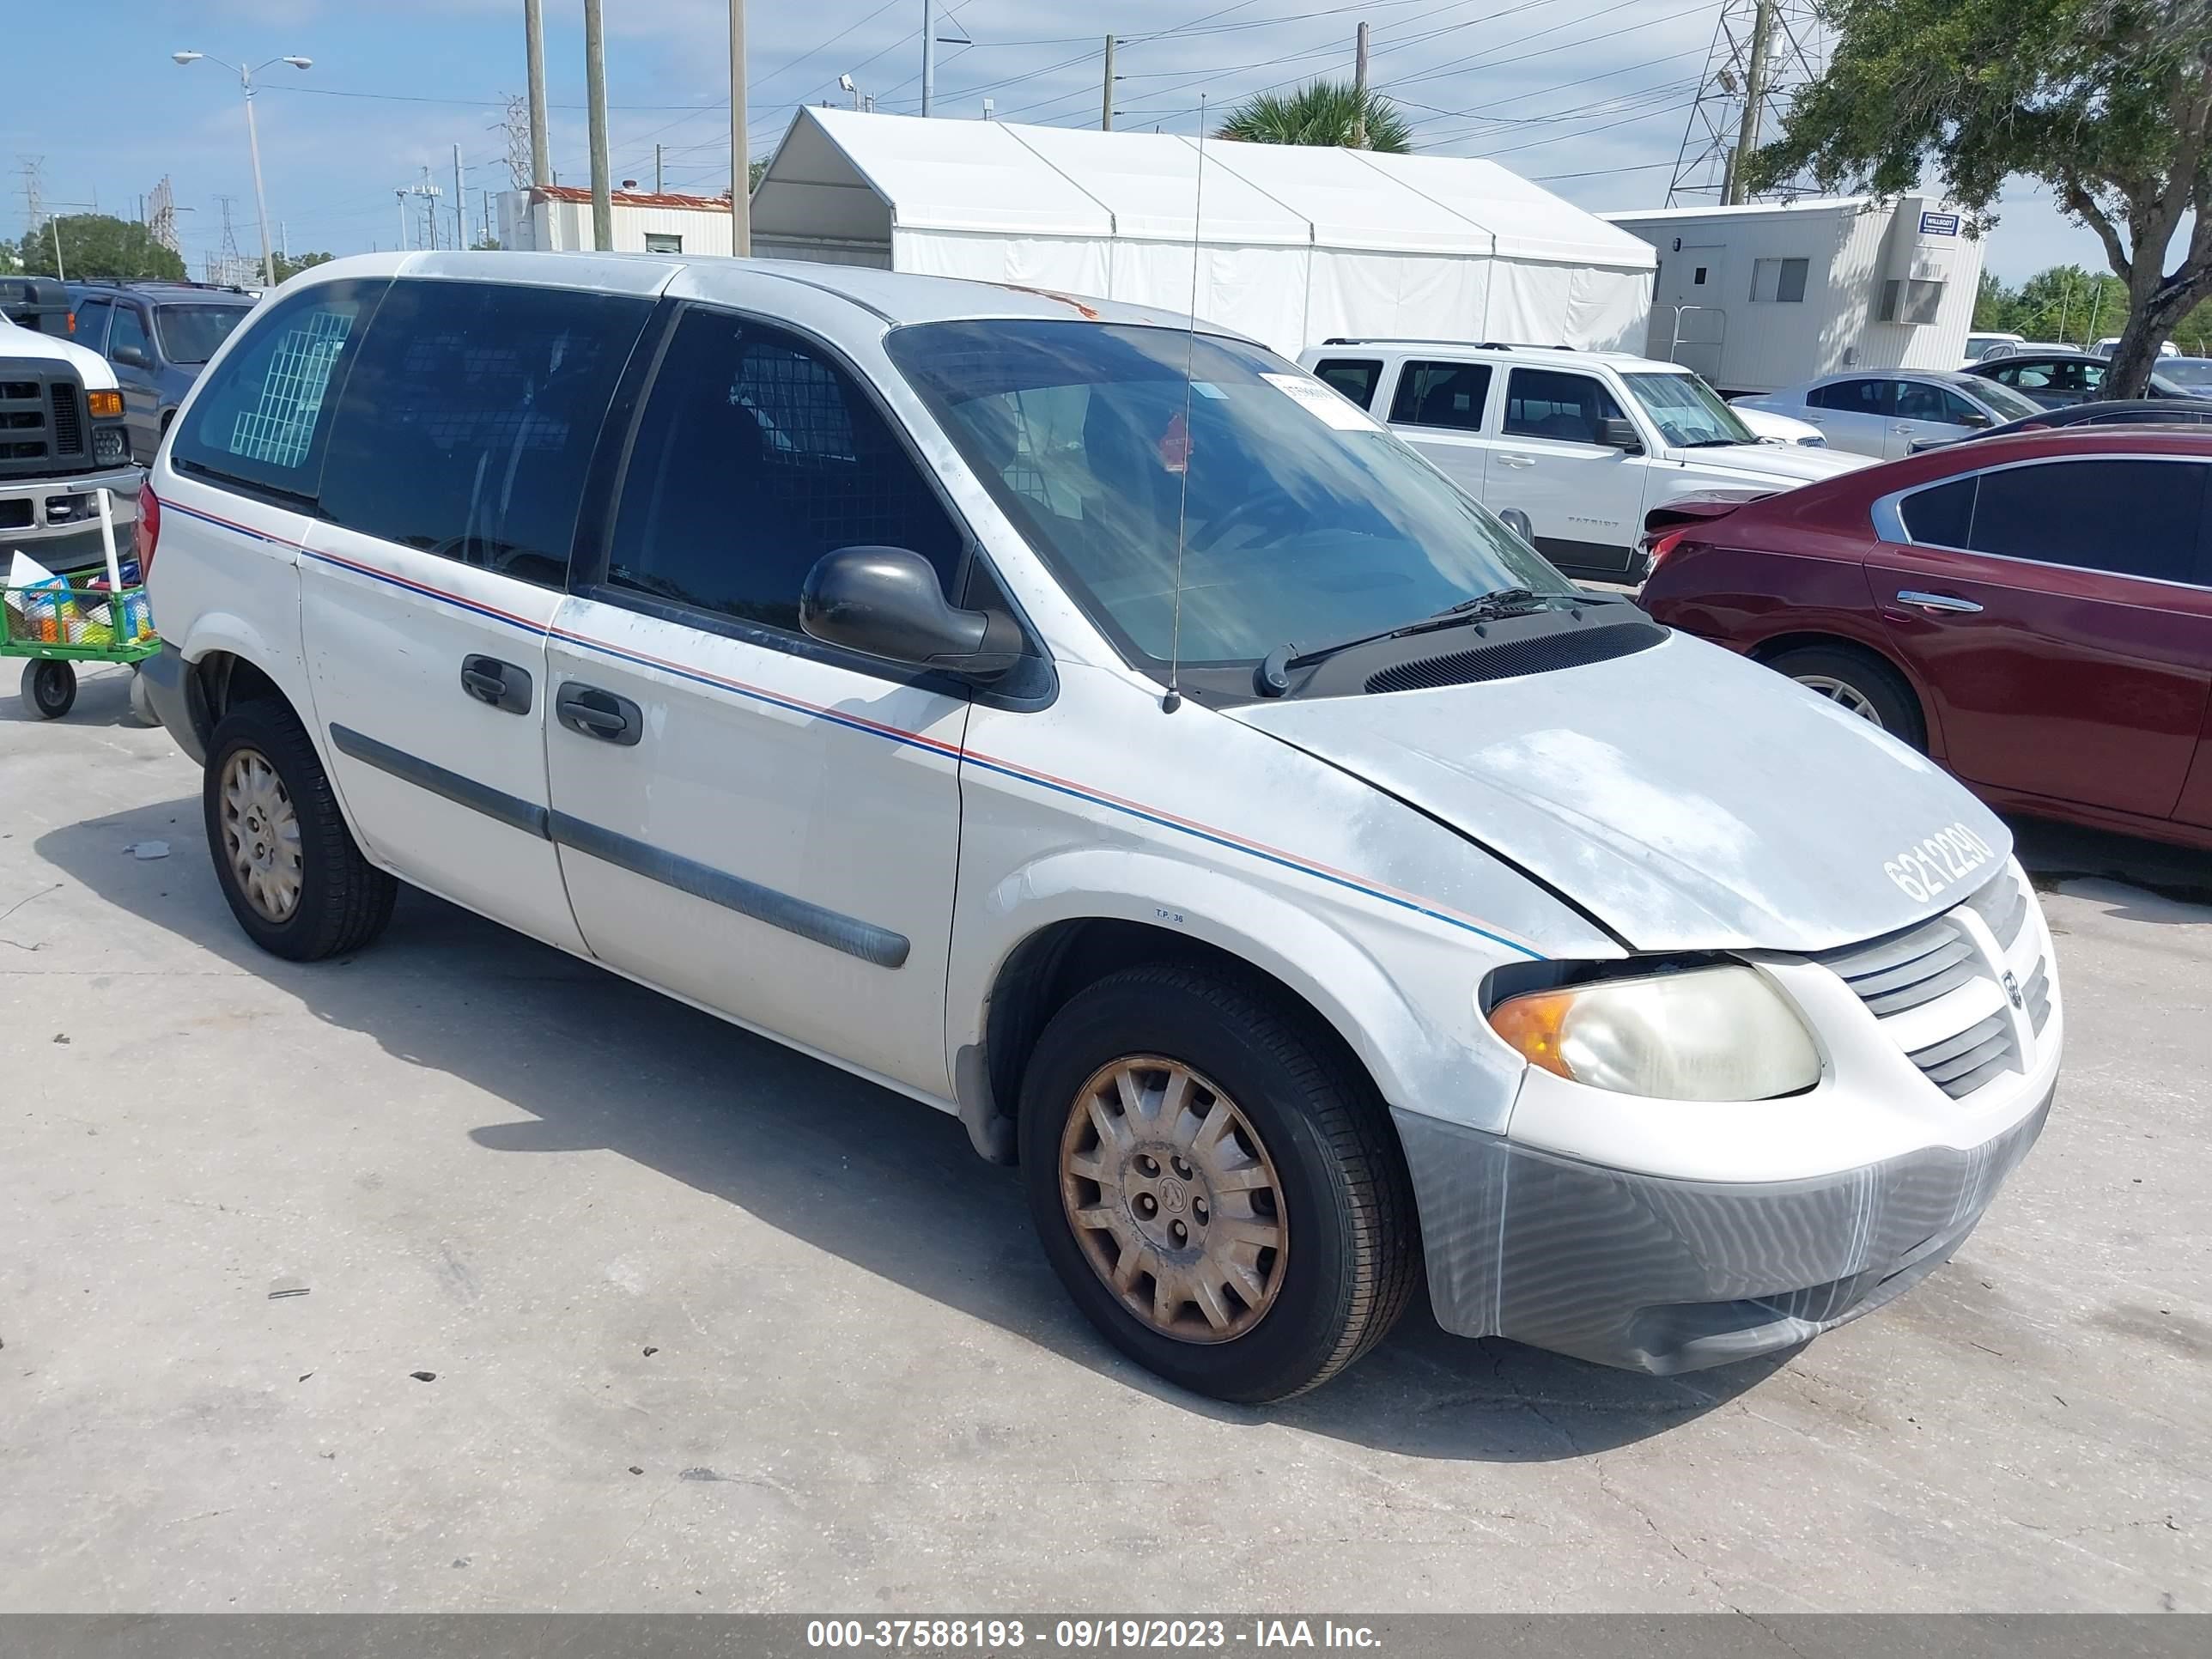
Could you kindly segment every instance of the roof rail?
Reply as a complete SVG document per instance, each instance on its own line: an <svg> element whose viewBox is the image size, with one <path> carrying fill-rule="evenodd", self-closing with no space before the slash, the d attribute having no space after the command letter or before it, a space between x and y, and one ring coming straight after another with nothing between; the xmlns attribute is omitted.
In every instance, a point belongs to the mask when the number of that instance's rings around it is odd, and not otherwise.
<svg viewBox="0 0 2212 1659"><path fill-rule="evenodd" d="M1545 344L1537 343L1486 340L1477 342L1453 339L1397 337L1332 337L1321 343L1324 347L1344 347L1364 345L1420 345L1492 350L1533 349L1576 351L1579 349L1565 343Z"/></svg>

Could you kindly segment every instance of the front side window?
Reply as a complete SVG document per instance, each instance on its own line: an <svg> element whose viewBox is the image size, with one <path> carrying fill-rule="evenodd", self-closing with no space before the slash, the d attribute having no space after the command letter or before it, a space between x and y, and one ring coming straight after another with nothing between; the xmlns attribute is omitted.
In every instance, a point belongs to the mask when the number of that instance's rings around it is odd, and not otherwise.
<svg viewBox="0 0 2212 1659"><path fill-rule="evenodd" d="M355 532L551 587L563 585L588 463L614 387L652 307L645 299L514 285L422 280L394 283L357 354L331 435L320 495L324 515Z"/></svg>
<svg viewBox="0 0 2212 1659"><path fill-rule="evenodd" d="M1383 365L1377 360L1333 359L1318 362L1314 372L1317 377L1364 409L1371 409Z"/></svg>
<svg viewBox="0 0 2212 1659"><path fill-rule="evenodd" d="M1867 379L1857 379L1828 383L1810 389L1805 401L1810 406L1849 412L1882 416L1891 414L1894 407L1895 386L1893 382Z"/></svg>
<svg viewBox="0 0 2212 1659"><path fill-rule="evenodd" d="M110 301L100 299L82 301L76 308L73 337L76 343L96 352L104 352L112 307Z"/></svg>
<svg viewBox="0 0 2212 1659"><path fill-rule="evenodd" d="M1735 410L1700 378L1691 374L1636 373L1622 375L1626 386L1660 430L1668 444L1679 447L1713 447L1757 442L1756 437Z"/></svg>
<svg viewBox="0 0 2212 1659"><path fill-rule="evenodd" d="M1944 387L1926 382L1904 381L1897 386L1896 415L1899 419L1950 424L1970 424L1988 419L1963 398Z"/></svg>
<svg viewBox="0 0 2212 1659"><path fill-rule="evenodd" d="M318 484L336 387L343 384L345 367L386 283L376 280L324 283L289 297L258 319L241 346L206 378L173 433L171 463L185 471L301 498L312 497Z"/></svg>
<svg viewBox="0 0 2212 1659"><path fill-rule="evenodd" d="M796 635L799 592L807 574L824 554L850 545L902 546L928 559L951 595L964 543L952 521L880 414L837 365L799 337L730 313L696 306L681 316L641 412L616 514L607 576L610 585Z"/></svg>
<svg viewBox="0 0 2212 1659"><path fill-rule="evenodd" d="M251 311L246 306L171 305L156 307L153 321L165 358L172 363L191 366L203 365Z"/></svg>
<svg viewBox="0 0 2212 1659"><path fill-rule="evenodd" d="M118 303L114 307L114 319L107 352L112 360L131 362L140 367L151 366L152 356L143 322L137 308L130 304Z"/></svg>
<svg viewBox="0 0 2212 1659"><path fill-rule="evenodd" d="M1185 665L1245 667L1286 641L1317 642L1426 617L1459 601L1515 586L1560 595L1572 586L1401 440L1261 347L1155 327L1036 319L921 324L893 331L886 346L976 477L1060 582L1131 660L1157 674L1176 647Z"/></svg>
<svg viewBox="0 0 2212 1659"><path fill-rule="evenodd" d="M1481 430L1492 370L1488 365L1408 362L1403 365L1393 400L1390 418L1394 422L1468 431Z"/></svg>
<svg viewBox="0 0 2212 1659"><path fill-rule="evenodd" d="M1503 429L1507 434L1595 444L1602 442L1602 424L1607 419L1625 418L1620 407L1602 382L1588 374L1516 367L1510 374Z"/></svg>

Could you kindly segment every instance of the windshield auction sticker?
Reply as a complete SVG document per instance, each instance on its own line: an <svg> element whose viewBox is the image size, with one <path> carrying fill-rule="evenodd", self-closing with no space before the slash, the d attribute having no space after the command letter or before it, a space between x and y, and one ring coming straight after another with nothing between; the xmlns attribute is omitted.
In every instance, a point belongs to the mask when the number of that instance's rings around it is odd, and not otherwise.
<svg viewBox="0 0 2212 1659"><path fill-rule="evenodd" d="M1328 426L1339 430L1369 431L1382 429L1377 422L1364 410L1318 380L1303 375L1263 373L1261 378L1292 399Z"/></svg>

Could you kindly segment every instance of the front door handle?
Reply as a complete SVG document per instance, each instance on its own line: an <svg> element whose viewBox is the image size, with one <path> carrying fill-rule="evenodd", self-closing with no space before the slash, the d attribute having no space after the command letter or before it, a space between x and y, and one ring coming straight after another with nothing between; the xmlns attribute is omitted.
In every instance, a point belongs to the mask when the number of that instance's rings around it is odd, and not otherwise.
<svg viewBox="0 0 2212 1659"><path fill-rule="evenodd" d="M463 658L459 678L465 692L477 701L510 713L526 715L532 704L532 680L527 670L486 655L472 654Z"/></svg>
<svg viewBox="0 0 2212 1659"><path fill-rule="evenodd" d="M625 746L635 746L641 740L643 729L642 714L637 703L593 686L574 681L563 683L556 695L556 713L559 724L581 735Z"/></svg>
<svg viewBox="0 0 2212 1659"><path fill-rule="evenodd" d="M1498 458L1502 464L1511 468L1522 469L1534 466L1536 463L1533 457L1517 454L1500 454Z"/></svg>
<svg viewBox="0 0 2212 1659"><path fill-rule="evenodd" d="M1915 607L1929 614L1979 614L1984 609L1980 604L1949 595L1908 590L1899 592L1896 596L1898 603Z"/></svg>

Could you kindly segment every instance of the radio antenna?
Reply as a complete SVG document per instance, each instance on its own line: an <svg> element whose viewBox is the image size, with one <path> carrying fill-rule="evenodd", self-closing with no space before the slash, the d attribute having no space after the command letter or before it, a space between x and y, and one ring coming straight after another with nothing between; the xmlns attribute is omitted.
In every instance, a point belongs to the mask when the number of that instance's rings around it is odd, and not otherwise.
<svg viewBox="0 0 2212 1659"><path fill-rule="evenodd" d="M1193 265L1187 333L1184 400L1181 421L1181 483L1175 568L1169 684L1162 703L1163 712L1173 714L1182 704L1179 684L1180 625L1183 557L1186 548L1188 483L1195 451L1191 432L1194 391L1196 323L1195 311L1200 289L1200 270L1202 249L1200 234L1207 98L1201 93L1198 112L1197 163L1194 192Z"/></svg>

